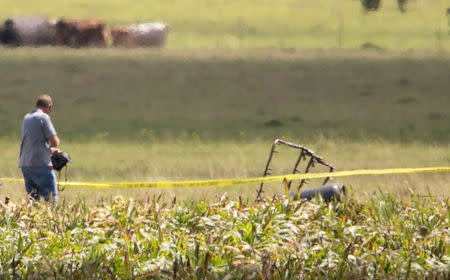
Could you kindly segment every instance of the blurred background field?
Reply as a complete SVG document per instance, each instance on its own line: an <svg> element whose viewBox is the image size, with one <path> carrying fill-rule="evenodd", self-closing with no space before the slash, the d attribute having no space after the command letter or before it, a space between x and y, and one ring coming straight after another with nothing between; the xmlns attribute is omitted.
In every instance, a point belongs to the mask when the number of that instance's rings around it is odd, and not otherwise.
<svg viewBox="0 0 450 280"><path fill-rule="evenodd" d="M447 0L408 0L407 13L399 12L396 0L385 0L377 12L363 13L360 1L352 0L345 1L325 0L283 0L279 1L265 0L219 0L123 1L112 0L94 1L85 0L57 1L48 0L40 1L24 0L18 1L0 0L0 19L16 15L33 14L44 14L54 18L65 16L84 18L101 18L108 24L124 24L161 21L167 23L170 27L167 47L171 49L224 48L258 48L265 47L288 48L359 48L363 45L395 50L426 49L440 51L449 50L448 21L446 11L449 5Z"/></svg>
<svg viewBox="0 0 450 280"><path fill-rule="evenodd" d="M378 12L363 14L359 1L204 1L197 0L161 1L51 1L46 2L0 0L0 18L21 14L43 13L51 17L74 16L85 18L100 17L110 24L123 24L161 20L170 26L167 48L162 50L130 49L0 48L0 152L0 177L20 177L17 162L22 118L33 106L37 95L46 91L53 96L55 105L52 117L62 141L62 146L75 160L68 170L69 180L88 181L186 180L261 176L273 139L280 138L309 147L340 170L370 168L446 166L450 165L450 78L450 39L446 14L447 1L412 1L404 15L398 11L394 1L385 1ZM342 178L337 180L353 187L359 198L364 199L379 188L407 198L410 189L422 194L448 197L450 175L446 173ZM164 190L166 199L210 199L227 192L235 197L254 198L257 186L237 186L220 189ZM78 195L91 200L120 193L137 197L159 195L160 190L102 191L67 189L61 195L62 199L73 199ZM279 154L277 173L290 172L297 154L284 151ZM17 199L24 196L23 184L4 184L2 194ZM283 192L282 185L267 185L267 195Z"/></svg>

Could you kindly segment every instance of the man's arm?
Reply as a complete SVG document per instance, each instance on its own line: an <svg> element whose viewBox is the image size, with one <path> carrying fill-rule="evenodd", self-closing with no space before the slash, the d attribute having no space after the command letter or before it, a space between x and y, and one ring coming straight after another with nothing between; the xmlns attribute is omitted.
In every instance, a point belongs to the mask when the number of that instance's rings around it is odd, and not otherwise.
<svg viewBox="0 0 450 280"><path fill-rule="evenodd" d="M59 137L57 135L53 135L53 136L48 137L48 141L50 144L51 148L56 148L60 143Z"/></svg>

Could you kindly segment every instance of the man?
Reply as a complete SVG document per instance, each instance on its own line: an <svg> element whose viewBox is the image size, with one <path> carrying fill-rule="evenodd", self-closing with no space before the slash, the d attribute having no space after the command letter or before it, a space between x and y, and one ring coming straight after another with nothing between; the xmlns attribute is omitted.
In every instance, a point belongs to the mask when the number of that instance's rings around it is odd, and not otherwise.
<svg viewBox="0 0 450 280"><path fill-rule="evenodd" d="M57 148L60 142L54 127L48 114L51 112L53 103L49 95L44 94L38 97L35 108L30 113L26 114L23 120L21 142L19 169L21 168L25 183L26 191L32 198L38 200L42 197L48 202L52 193L53 202L57 202L58 198L56 179L51 162L51 153L58 151Z"/></svg>

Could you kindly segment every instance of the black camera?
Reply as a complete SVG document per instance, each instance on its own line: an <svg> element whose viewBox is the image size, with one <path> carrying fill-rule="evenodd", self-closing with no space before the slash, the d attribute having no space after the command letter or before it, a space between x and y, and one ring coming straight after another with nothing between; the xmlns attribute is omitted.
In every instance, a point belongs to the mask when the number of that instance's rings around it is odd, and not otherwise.
<svg viewBox="0 0 450 280"><path fill-rule="evenodd" d="M64 152L56 152L52 154L51 159L52 164L54 169L58 171L60 171L68 162L72 162L72 160L68 154Z"/></svg>

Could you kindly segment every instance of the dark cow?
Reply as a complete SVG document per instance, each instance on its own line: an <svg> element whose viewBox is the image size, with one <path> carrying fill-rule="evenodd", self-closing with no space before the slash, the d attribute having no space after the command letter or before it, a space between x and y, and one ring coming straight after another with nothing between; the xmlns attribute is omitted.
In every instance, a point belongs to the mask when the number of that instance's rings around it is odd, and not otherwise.
<svg viewBox="0 0 450 280"><path fill-rule="evenodd" d="M381 0L361 0L361 4L362 4L364 10L367 11L374 11L378 10L378 9L380 5Z"/></svg>
<svg viewBox="0 0 450 280"><path fill-rule="evenodd" d="M18 46L20 41L17 34L14 30L13 28L13 24L12 20L9 19L5 21L5 23L0 28L0 43L11 46Z"/></svg>
<svg viewBox="0 0 450 280"><path fill-rule="evenodd" d="M47 17L42 15L31 15L27 16L17 16L7 19L0 31L0 39L1 43L13 46L32 46L49 45L53 44L53 25L49 21Z"/></svg>
<svg viewBox="0 0 450 280"><path fill-rule="evenodd" d="M105 25L103 21L98 19L85 20L75 19L61 19L56 22L55 28L54 39L55 45L62 46L67 46L76 48L81 47L106 47L106 38L104 30Z"/></svg>

